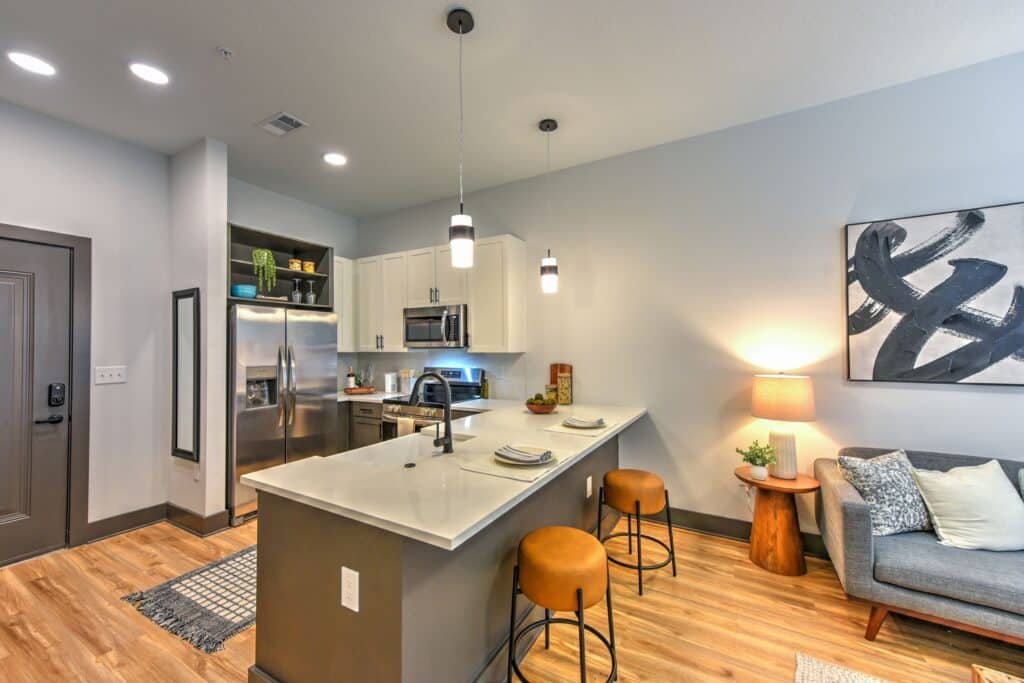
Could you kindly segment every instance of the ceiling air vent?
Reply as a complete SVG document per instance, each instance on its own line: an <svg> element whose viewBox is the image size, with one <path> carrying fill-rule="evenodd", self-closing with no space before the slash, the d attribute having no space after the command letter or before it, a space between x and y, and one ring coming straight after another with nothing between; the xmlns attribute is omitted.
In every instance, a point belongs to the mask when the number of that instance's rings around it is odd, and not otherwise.
<svg viewBox="0 0 1024 683"><path fill-rule="evenodd" d="M264 120L258 124L262 129L278 137L281 137L298 129L307 127L306 123L294 116L285 112L281 112Z"/></svg>

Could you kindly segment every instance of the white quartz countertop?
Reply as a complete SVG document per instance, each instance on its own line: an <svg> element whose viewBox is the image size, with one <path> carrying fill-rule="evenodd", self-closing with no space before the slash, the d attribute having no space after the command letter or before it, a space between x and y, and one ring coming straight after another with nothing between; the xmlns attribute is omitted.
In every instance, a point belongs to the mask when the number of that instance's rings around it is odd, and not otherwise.
<svg viewBox="0 0 1024 683"><path fill-rule="evenodd" d="M646 414L644 407L579 405L561 406L551 415L533 415L521 401L483 399L457 404L458 409L486 411L453 421L455 453L445 455L433 446L432 434L414 434L326 457L314 457L247 474L241 480L254 488L452 551L580 459L608 441ZM531 483L462 470L462 463L489 460L497 448L510 443L548 448L559 461L545 476ZM570 415L603 418L612 426L596 437L544 431Z"/></svg>

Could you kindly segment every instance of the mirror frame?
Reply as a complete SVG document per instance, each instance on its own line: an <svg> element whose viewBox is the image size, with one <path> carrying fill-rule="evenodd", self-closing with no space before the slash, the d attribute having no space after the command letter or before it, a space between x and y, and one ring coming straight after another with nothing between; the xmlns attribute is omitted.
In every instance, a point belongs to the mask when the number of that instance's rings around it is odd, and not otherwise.
<svg viewBox="0 0 1024 683"><path fill-rule="evenodd" d="M201 365L200 348L200 288L191 288L172 292L172 337L173 341L172 362L172 419L171 444L173 456L196 462L200 461L200 369ZM178 342L179 326L179 301L192 298L193 334L193 434L191 451L178 447L177 438L179 417L178 412L179 397L178 370L179 346Z"/></svg>

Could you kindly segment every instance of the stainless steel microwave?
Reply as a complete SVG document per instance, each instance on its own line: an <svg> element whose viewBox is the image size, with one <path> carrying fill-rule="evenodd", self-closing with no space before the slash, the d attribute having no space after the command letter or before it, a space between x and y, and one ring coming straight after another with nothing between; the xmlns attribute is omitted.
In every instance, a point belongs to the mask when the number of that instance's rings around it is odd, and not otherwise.
<svg viewBox="0 0 1024 683"><path fill-rule="evenodd" d="M463 304L457 305L416 307L404 309L404 345L408 348L468 348L467 306Z"/></svg>

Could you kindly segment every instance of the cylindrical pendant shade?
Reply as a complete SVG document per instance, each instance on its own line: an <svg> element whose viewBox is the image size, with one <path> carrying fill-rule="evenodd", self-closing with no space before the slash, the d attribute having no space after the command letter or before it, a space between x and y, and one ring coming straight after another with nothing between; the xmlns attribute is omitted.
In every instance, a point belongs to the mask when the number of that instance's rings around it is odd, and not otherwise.
<svg viewBox="0 0 1024 683"><path fill-rule="evenodd" d="M542 292L546 294L558 293L558 269L556 257L549 256L542 258L541 268L540 268Z"/></svg>
<svg viewBox="0 0 1024 683"><path fill-rule="evenodd" d="M752 396L752 415L755 417L779 421L811 421L815 419L815 410L813 388L810 377L796 375L777 374L773 375L755 375Z"/></svg>
<svg viewBox="0 0 1024 683"><path fill-rule="evenodd" d="M471 216L464 214L452 215L449 231L449 237L451 250L452 268L472 268L474 263L474 247L475 233Z"/></svg>

